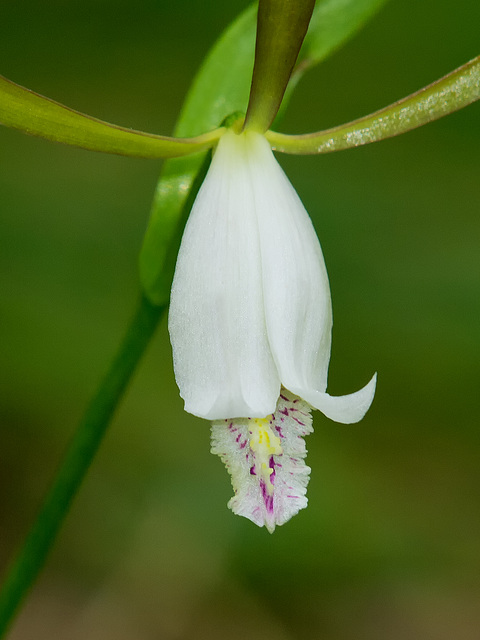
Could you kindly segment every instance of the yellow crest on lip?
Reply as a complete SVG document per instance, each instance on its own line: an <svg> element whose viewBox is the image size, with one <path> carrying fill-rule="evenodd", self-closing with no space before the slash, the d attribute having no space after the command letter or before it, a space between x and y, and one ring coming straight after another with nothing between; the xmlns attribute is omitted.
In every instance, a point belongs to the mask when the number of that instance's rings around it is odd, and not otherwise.
<svg viewBox="0 0 480 640"><path fill-rule="evenodd" d="M256 418L248 420L248 429L250 436L249 444L255 460L255 473L264 480L269 495L273 494L274 488L270 477L274 471L270 464L270 458L274 455L280 455L283 453L280 438L274 434L270 426L273 416L270 415L263 419Z"/></svg>

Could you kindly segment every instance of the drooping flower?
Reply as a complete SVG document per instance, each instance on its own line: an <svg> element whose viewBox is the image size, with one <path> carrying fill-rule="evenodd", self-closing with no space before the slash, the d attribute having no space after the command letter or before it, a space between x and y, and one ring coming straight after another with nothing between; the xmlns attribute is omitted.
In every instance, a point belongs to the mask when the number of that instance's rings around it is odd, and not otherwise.
<svg viewBox="0 0 480 640"><path fill-rule="evenodd" d="M178 256L170 303L169 324L176 378L187 412L213 421L212 451L221 455L230 470L236 495L229 503L233 510L272 530L306 505L305 491L309 470L304 463L305 449L294 440L312 430L308 407L316 408L333 420L344 423L358 422L372 403L375 387L375 375L365 387L353 394L335 397L326 393L331 343L332 314L328 278L319 242L309 217L298 196L274 157L268 142L262 135L249 131L239 134L229 131L220 139L205 180L197 196L185 230ZM281 416L300 401L304 417L301 433L282 423ZM296 483L288 482L286 474L292 474ZM298 422L289 416L289 425Z"/></svg>

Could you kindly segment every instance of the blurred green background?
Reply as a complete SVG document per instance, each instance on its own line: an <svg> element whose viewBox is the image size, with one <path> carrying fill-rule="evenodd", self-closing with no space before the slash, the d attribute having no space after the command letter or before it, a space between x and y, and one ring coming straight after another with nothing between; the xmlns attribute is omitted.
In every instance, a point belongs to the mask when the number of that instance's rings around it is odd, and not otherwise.
<svg viewBox="0 0 480 640"><path fill-rule="evenodd" d="M272 536L226 510L232 487L220 460L209 453L209 424L184 413L173 376L166 322L162 323L83 486L44 571L11 633L11 639L133 640L226 638L358 640L477 640L480 627L480 393L480 104L399 138L347 152L313 158L280 157L312 217L322 243L331 282L335 318L329 388L333 394L356 390L378 369L377 399L360 425L337 425L316 413L315 432L307 441L310 467L309 507ZM0 129L0 501L0 563L3 568L28 529L76 423L114 353L138 298L137 258L160 165L155 161L125 159L71 149ZM26 0L1 2L0 74L77 109L112 122L159 133L169 133L198 64L220 31L247 5L239 0L206 3L202 0ZM366 114L424 86L480 53L479 1L394 0L346 46L301 81L282 124L286 132L302 132L327 127Z"/></svg>

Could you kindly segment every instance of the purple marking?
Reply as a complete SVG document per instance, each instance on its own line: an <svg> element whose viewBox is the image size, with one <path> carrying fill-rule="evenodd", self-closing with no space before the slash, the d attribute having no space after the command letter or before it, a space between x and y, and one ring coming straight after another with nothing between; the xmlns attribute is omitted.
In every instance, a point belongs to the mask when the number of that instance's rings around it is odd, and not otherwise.
<svg viewBox="0 0 480 640"><path fill-rule="evenodd" d="M282 394L280 394L280 398L284 399L283 400L288 402L288 398Z"/></svg>
<svg viewBox="0 0 480 640"><path fill-rule="evenodd" d="M240 449L244 449L247 444L248 440L247 439L242 443L240 445Z"/></svg>
<svg viewBox="0 0 480 640"><path fill-rule="evenodd" d="M288 417L289 415L289 410L286 408L283 409L278 412Z"/></svg>
<svg viewBox="0 0 480 640"><path fill-rule="evenodd" d="M260 486L262 494L262 496L267 512L273 514L273 495L269 495L264 481L262 479L260 482Z"/></svg>
<svg viewBox="0 0 480 640"><path fill-rule="evenodd" d="M236 437L235 442L238 443L240 441L241 437L241 433L239 433Z"/></svg>
<svg viewBox="0 0 480 640"><path fill-rule="evenodd" d="M304 427L306 425L302 422L297 418L293 416L293 418L299 425Z"/></svg>
<svg viewBox="0 0 480 640"><path fill-rule="evenodd" d="M269 467L272 471L272 473L270 475L270 480L272 484L273 485L275 481L276 472L275 471L275 462L273 456L271 456L269 462Z"/></svg>
<svg viewBox="0 0 480 640"><path fill-rule="evenodd" d="M250 475L257 475L255 469L255 465L253 465L252 467L251 465L250 471Z"/></svg>
<svg viewBox="0 0 480 640"><path fill-rule="evenodd" d="M273 514L273 495L269 495L265 501L265 503L266 509L268 513Z"/></svg>
<svg viewBox="0 0 480 640"><path fill-rule="evenodd" d="M281 438L285 438L285 437L280 426L279 425L275 425L275 428L277 432Z"/></svg>
<svg viewBox="0 0 480 640"><path fill-rule="evenodd" d="M287 498L298 499L299 497L300 496L293 495L288 495L286 496Z"/></svg>

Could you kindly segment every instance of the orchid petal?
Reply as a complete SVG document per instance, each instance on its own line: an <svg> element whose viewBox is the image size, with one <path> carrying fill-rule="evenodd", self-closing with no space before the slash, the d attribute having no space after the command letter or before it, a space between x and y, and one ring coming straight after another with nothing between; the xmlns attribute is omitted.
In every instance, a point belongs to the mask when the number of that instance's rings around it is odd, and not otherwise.
<svg viewBox="0 0 480 640"><path fill-rule="evenodd" d="M296 387L298 395L304 397L303 390L312 387L320 391L326 390L331 341L332 312L328 278L320 245L310 218L292 185L275 159L269 146L264 137L250 132L249 136L251 148L250 177L252 182L258 214L259 234L262 258L262 267L266 322L271 349L283 385L290 390Z"/></svg>
<svg viewBox="0 0 480 640"><path fill-rule="evenodd" d="M354 393L340 396L334 396L309 388L295 389L297 388L289 388L292 392L297 394L301 393L302 398L313 407L321 411L326 416L334 421L346 424L356 423L362 419L372 403L374 397L376 385L376 373L369 382L361 389Z"/></svg>
<svg viewBox="0 0 480 640"><path fill-rule="evenodd" d="M228 504L234 513L246 517L259 526L265 526L271 534L277 525L282 525L299 511L307 506L306 489L309 479L310 469L305 463L306 449L303 437L313 431L310 407L303 401L287 391L282 389L275 412L265 419L244 419L215 421L212 425L212 453L219 455L229 471L235 494Z"/></svg>
<svg viewBox="0 0 480 640"><path fill-rule="evenodd" d="M177 384L185 401L185 410L198 416L210 419L245 417L263 417L273 412L279 395L280 381L270 349L265 324L260 251L254 198L238 136L228 132L220 141L205 180L197 196L185 230L177 260L171 298L169 325Z"/></svg>
<svg viewBox="0 0 480 640"><path fill-rule="evenodd" d="M254 133L247 133L250 149L250 177L255 195L258 218L266 321L269 340L282 385L337 422L352 423L360 420L372 402L375 389L375 376L365 388L353 394L335 397L325 393L331 344L332 311L328 277L320 245L309 216L296 192L274 157L264 137Z"/></svg>

